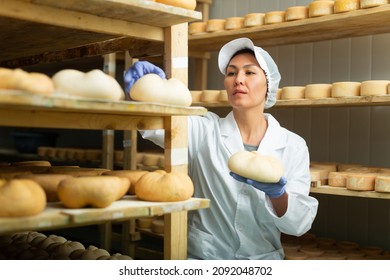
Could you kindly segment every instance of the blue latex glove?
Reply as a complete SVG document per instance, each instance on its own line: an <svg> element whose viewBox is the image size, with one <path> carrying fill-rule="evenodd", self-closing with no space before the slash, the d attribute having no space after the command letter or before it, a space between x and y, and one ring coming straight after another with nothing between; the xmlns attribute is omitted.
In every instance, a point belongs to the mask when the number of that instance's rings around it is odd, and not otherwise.
<svg viewBox="0 0 390 280"><path fill-rule="evenodd" d="M162 79L166 78L164 71L162 69L151 63L146 61L137 61L130 67L128 69L124 74L125 91L126 95L128 95L130 91L130 89L137 80L143 76L147 74L155 74L159 75Z"/></svg>
<svg viewBox="0 0 390 280"><path fill-rule="evenodd" d="M285 193L285 186L287 182L287 180L285 177L281 177L280 181L277 183L264 183L260 182L247 178L241 176L233 172L230 172L230 175L235 179L241 182L246 183L261 191L262 191L271 198L277 198L281 196Z"/></svg>

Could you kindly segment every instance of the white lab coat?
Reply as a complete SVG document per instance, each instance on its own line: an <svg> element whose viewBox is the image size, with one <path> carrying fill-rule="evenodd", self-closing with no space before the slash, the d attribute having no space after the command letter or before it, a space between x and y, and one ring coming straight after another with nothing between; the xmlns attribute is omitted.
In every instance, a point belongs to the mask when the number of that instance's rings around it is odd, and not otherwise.
<svg viewBox="0 0 390 280"><path fill-rule="evenodd" d="M269 199L265 194L249 185L237 181L230 176L227 164L229 157L234 153L244 148L240 133L232 113L228 114L225 119L209 111L204 117L189 117L189 148L189 174L193 181L195 188L194 197L210 198L210 208L193 211L189 211L188 228L188 258L203 259L283 259L284 255L280 238L281 232L291 235L300 236L310 229L317 212L318 202L315 198L309 196L310 184L309 157L308 149L304 139L282 127L270 114L264 114L268 121L268 127L265 135L258 149L261 154L276 156L283 163L287 180L286 189L288 196L288 209L282 217L277 216ZM163 130L158 131L143 131L142 136L163 147Z"/></svg>

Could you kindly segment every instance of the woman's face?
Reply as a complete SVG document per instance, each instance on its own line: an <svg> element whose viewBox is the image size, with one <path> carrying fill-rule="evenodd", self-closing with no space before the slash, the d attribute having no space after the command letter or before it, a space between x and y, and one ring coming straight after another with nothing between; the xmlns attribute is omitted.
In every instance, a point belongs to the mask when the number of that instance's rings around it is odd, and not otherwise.
<svg viewBox="0 0 390 280"><path fill-rule="evenodd" d="M265 73L260 67L254 55L247 53L242 53L233 57L229 63L227 68L224 80L224 85L228 95L229 102L233 108L246 108L261 107L261 111L263 110L264 106L267 89L267 83Z"/></svg>

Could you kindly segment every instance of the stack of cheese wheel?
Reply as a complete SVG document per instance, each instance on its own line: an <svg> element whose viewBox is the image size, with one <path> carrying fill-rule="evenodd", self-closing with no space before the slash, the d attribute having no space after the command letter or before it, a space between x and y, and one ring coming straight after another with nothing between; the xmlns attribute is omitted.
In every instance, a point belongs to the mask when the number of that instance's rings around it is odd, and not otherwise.
<svg viewBox="0 0 390 280"><path fill-rule="evenodd" d="M388 4L388 0L361 0L360 3L360 7L363 8L369 8L378 6Z"/></svg>
<svg viewBox="0 0 390 280"><path fill-rule="evenodd" d="M273 24L280 23L285 21L285 11L272 11L265 13L264 22L264 24L268 25L269 24Z"/></svg>
<svg viewBox="0 0 390 280"><path fill-rule="evenodd" d="M223 31L225 27L225 24L226 20L224 19L208 19L206 25L206 31L209 32L216 32Z"/></svg>
<svg viewBox="0 0 390 280"><path fill-rule="evenodd" d="M251 14L246 14L244 18L244 26L247 27L251 27L260 26L264 24L264 20L265 14L263 13L249 13Z"/></svg>
<svg viewBox="0 0 390 280"><path fill-rule="evenodd" d="M286 9L285 17L285 21L290 21L299 20L303 19L308 18L308 7L306 6L294 6Z"/></svg>
<svg viewBox="0 0 390 280"><path fill-rule="evenodd" d="M225 22L224 29L229 30L231 30L240 29L244 27L244 18L242 17L228 17Z"/></svg>
<svg viewBox="0 0 390 280"><path fill-rule="evenodd" d="M360 95L360 91L361 83L359 82L346 81L344 82L336 82L332 84L331 93L331 97L337 98L342 97L347 97L358 96Z"/></svg>
<svg viewBox="0 0 390 280"><path fill-rule="evenodd" d="M369 80L367 81L363 81L361 84L361 88L360 95L363 96L382 96L387 95L387 89L390 82L390 80Z"/></svg>
<svg viewBox="0 0 390 280"><path fill-rule="evenodd" d="M300 99L304 98L305 94L305 87L303 86L285 86L287 87L283 87L281 93L281 99L283 100Z"/></svg>
<svg viewBox="0 0 390 280"><path fill-rule="evenodd" d="M202 22L194 22L189 24L188 29L190 35L192 35L206 33L206 22L200 21Z"/></svg>
<svg viewBox="0 0 390 280"><path fill-rule="evenodd" d="M201 102L208 103L218 103L220 94L220 90L203 90L201 97Z"/></svg>
<svg viewBox="0 0 390 280"><path fill-rule="evenodd" d="M335 0L334 3L334 13L342 13L360 9L360 0Z"/></svg>
<svg viewBox="0 0 390 280"><path fill-rule="evenodd" d="M328 15L333 14L334 5L334 1L313 1L309 3L309 17L316 17Z"/></svg>
<svg viewBox="0 0 390 280"><path fill-rule="evenodd" d="M303 96L307 99L314 99L329 98L331 95L331 89L332 85L330 84L310 84L305 86L305 96Z"/></svg>
<svg viewBox="0 0 390 280"><path fill-rule="evenodd" d="M329 162L311 162L310 165L310 169L319 170L321 170L322 171L320 177L321 175L321 184L328 184L329 173L332 172L336 172L337 170L337 163Z"/></svg>

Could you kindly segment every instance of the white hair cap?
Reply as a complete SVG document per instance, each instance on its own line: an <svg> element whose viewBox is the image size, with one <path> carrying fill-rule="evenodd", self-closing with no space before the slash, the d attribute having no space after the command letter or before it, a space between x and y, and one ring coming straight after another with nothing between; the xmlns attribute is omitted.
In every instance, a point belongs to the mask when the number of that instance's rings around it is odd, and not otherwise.
<svg viewBox="0 0 390 280"><path fill-rule="evenodd" d="M240 38L231 41L224 45L220 50L218 57L218 62L219 68L222 74L225 75L227 67L233 55L238 51L245 49L249 49L254 51L257 60L260 66L264 71L266 75L267 83L267 95L265 103L265 109L272 107L276 101L276 96L278 89L281 76L279 72L278 68L276 64L268 52L263 49L259 47L255 46L251 40L247 38Z"/></svg>

